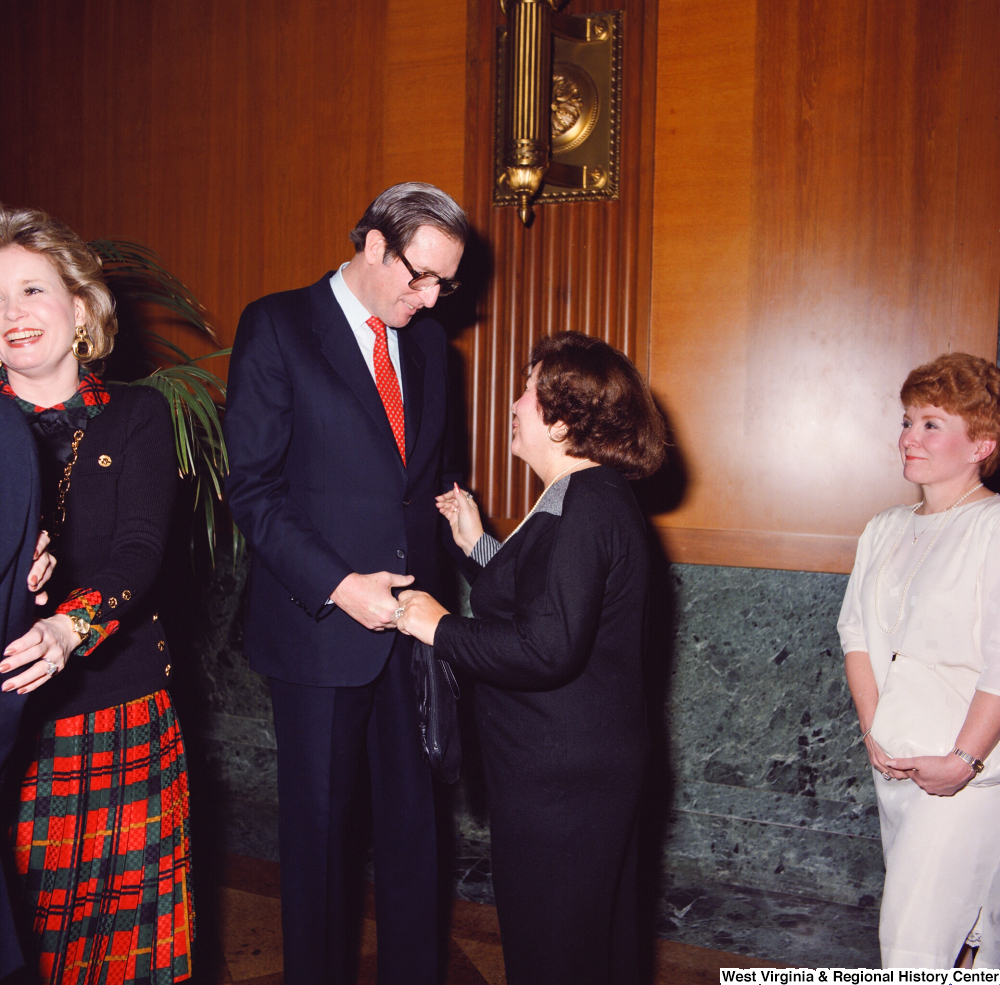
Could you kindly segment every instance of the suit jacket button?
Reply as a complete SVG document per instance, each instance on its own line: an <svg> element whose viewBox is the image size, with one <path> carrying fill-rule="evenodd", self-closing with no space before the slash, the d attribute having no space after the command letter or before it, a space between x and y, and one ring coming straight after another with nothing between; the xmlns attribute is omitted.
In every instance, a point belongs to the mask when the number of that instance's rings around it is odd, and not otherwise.
<svg viewBox="0 0 1000 985"><path fill-rule="evenodd" d="M165 648L165 641L161 640L162 641L158 641L157 646L158 650L162 652Z"/></svg>
<svg viewBox="0 0 1000 985"><path fill-rule="evenodd" d="M402 559L406 556L404 551L400 549L396 552L398 558Z"/></svg>
<svg viewBox="0 0 1000 985"><path fill-rule="evenodd" d="M167 664L165 668L165 676L169 676L171 672L171 668L172 669L170 664Z"/></svg>

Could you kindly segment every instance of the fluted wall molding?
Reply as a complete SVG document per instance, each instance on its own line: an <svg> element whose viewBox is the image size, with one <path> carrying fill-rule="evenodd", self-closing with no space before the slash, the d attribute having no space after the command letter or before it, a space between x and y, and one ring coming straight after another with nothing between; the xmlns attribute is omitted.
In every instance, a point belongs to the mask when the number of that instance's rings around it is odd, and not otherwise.
<svg viewBox="0 0 1000 985"><path fill-rule="evenodd" d="M492 164L495 99L493 68L501 16L498 4L470 0L468 7L467 131L465 189L469 216L491 255L477 322L455 340L465 360L466 409L469 426L470 481L488 515L502 533L528 511L540 489L524 465L509 454L511 405L523 388L523 370L534 341L555 331L574 330L601 338L626 352L646 374L648 370L653 164L653 126L655 106L657 4L652 0L620 0L624 23L621 195L619 201L536 206L534 224L525 230L514 207L492 207ZM565 12L577 15L607 10L607 3L572 0Z"/></svg>

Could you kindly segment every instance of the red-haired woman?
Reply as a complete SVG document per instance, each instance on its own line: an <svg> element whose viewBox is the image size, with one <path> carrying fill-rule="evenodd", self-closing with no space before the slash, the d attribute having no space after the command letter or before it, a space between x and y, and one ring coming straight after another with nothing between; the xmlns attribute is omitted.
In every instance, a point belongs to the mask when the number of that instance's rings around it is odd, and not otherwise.
<svg viewBox="0 0 1000 985"><path fill-rule="evenodd" d="M492 873L508 985L626 985L636 979L636 822L648 744L641 668L649 554L644 523L627 481L654 472L664 457L665 428L639 373L626 357L603 342L572 332L541 340L532 351L526 390L513 406L512 452L529 465L546 487L530 514L502 545L485 534L472 498L457 488L439 499L439 509L450 520L455 540L478 569L470 600L475 619L448 614L434 599L420 592L402 592L398 628L434 646L434 654L477 677L475 700L490 807Z"/></svg>
<svg viewBox="0 0 1000 985"><path fill-rule="evenodd" d="M882 959L884 967L946 968L955 965L997 968L1000 960L1000 770L987 759L1000 737L1000 499L983 486L982 478L993 473L1000 458L1000 370L986 359L952 352L912 371L902 387L903 425L898 444L905 478L921 488L917 506L898 505L875 516L863 533L838 624L848 680L876 785L886 872L880 920Z"/></svg>

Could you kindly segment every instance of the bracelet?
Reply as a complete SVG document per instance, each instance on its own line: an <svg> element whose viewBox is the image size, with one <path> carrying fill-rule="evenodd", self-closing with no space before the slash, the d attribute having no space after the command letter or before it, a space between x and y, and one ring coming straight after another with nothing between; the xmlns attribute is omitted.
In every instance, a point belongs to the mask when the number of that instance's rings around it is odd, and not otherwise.
<svg viewBox="0 0 1000 985"><path fill-rule="evenodd" d="M872 730L873 725L872 727L871 725L862 735L861 737L861 741L865 741L863 740L869 735Z"/></svg>
<svg viewBox="0 0 1000 985"><path fill-rule="evenodd" d="M92 628L90 620L85 617L77 615L69 615L73 627L73 631L78 635L81 643L88 639Z"/></svg>
<svg viewBox="0 0 1000 985"><path fill-rule="evenodd" d="M962 751L956 747L952 752L966 763L970 768L977 776L984 768L984 762L980 759Z"/></svg>

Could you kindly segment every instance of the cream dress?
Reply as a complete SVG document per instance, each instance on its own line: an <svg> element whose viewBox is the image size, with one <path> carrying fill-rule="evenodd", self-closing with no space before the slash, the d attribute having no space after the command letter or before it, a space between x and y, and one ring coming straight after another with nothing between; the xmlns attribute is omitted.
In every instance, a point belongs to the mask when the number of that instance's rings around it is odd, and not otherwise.
<svg viewBox="0 0 1000 985"><path fill-rule="evenodd" d="M944 673L978 673L977 689L1000 695L1000 496L957 507L950 514L912 515L912 506L896 506L874 517L862 535L837 626L844 652L867 651L880 694L895 651L922 661ZM887 781L873 769L879 809L886 875L880 918L880 941L883 967L951 968L965 940L979 947L975 968L998 968L1000 956L1000 786L972 782L951 798L928 795L911 781ZM878 597L881 625L893 632L884 632L876 615L875 581L904 524L896 551L880 576Z"/></svg>

